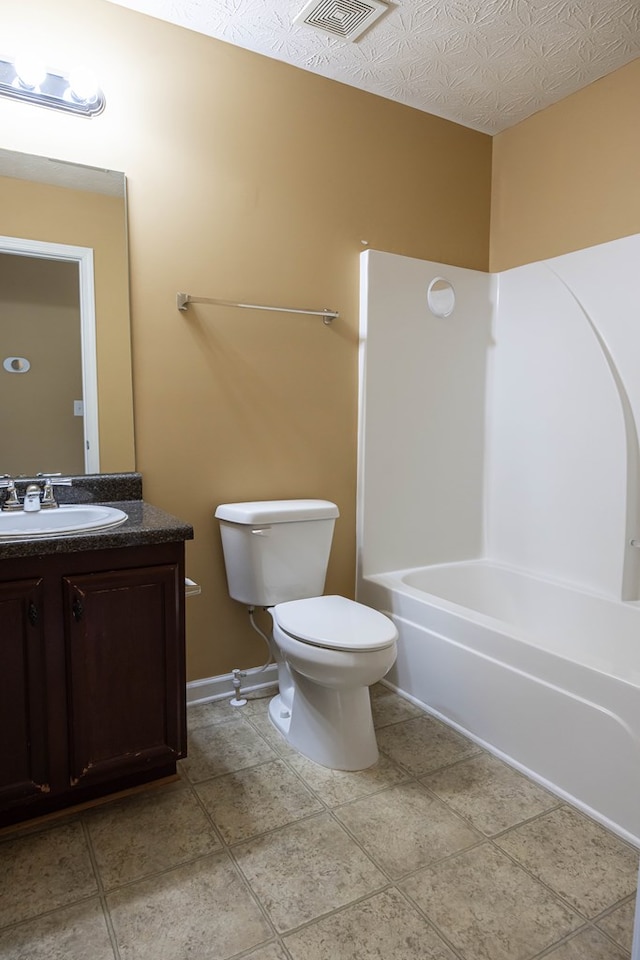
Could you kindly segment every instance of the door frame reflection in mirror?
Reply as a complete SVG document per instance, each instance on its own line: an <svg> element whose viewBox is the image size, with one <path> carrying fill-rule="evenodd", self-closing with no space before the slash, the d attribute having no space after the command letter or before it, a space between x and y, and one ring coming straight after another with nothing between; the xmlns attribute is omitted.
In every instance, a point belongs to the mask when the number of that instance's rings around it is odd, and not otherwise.
<svg viewBox="0 0 640 960"><path fill-rule="evenodd" d="M92 248L4 236L0 236L0 253L77 263L79 274L79 293L84 414L83 420L85 473L99 473L99 441L96 338L96 319L94 285L94 260Z"/></svg>

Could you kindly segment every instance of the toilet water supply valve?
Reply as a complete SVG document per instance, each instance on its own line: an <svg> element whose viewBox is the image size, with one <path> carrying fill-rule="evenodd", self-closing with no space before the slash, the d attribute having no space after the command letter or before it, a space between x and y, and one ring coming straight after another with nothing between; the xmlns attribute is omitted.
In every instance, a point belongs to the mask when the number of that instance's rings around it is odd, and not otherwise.
<svg viewBox="0 0 640 960"><path fill-rule="evenodd" d="M234 691L234 696L229 702L231 706L238 707L246 705L247 699L241 696L241 681L250 673L258 673L264 671L271 663L273 658L271 648L270 639L258 626L255 622L253 615L256 607L248 607L249 620L252 627L263 639L267 645L269 656L266 662L261 667L253 668L249 668L244 671L237 668L232 670L232 684Z"/></svg>
<svg viewBox="0 0 640 960"><path fill-rule="evenodd" d="M246 705L247 699L241 697L241 678L246 677L246 672L242 672L239 668L232 671L232 683L234 690L234 696L230 701L230 706L237 706L237 707Z"/></svg>

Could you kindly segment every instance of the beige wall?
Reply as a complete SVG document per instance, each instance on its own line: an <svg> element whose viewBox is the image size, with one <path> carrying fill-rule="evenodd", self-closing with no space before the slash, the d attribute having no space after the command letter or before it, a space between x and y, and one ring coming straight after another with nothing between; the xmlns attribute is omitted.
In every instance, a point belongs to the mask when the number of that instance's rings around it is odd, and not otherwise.
<svg viewBox="0 0 640 960"><path fill-rule="evenodd" d="M491 269L497 271L640 232L640 59L504 132L494 137L491 230Z"/></svg>
<svg viewBox="0 0 640 960"><path fill-rule="evenodd" d="M228 599L214 509L217 503L235 499L308 496L333 498L341 509L326 589L352 595L354 571L359 254L364 246L483 269L488 265L491 141L487 136L99 0L25 0L0 7L0 28L6 48L22 35L62 65L81 52L98 76L107 98L106 112L91 122L0 100L1 146L126 171L128 182L136 448L147 499L194 524L196 540L188 546L188 573L202 584L203 594L188 603L188 670L192 679L263 661L263 647L249 629L244 612ZM176 312L176 292L227 299L337 309L342 316L329 328L317 319L205 307Z"/></svg>
<svg viewBox="0 0 640 960"><path fill-rule="evenodd" d="M94 252L94 267L100 450L101 471L108 472L135 469L131 372L131 341L129 323L128 278L125 207L121 198L0 176L0 235L92 248ZM55 152L52 145L48 147L43 143L38 152L43 154ZM13 146L3 138L0 147Z"/></svg>

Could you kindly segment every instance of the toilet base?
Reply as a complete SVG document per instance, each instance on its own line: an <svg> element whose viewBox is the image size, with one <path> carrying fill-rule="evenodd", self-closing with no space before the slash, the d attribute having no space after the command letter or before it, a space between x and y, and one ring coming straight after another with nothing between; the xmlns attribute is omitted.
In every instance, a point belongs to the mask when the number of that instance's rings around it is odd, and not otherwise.
<svg viewBox="0 0 640 960"><path fill-rule="evenodd" d="M291 714L284 704L279 693L271 699L269 703L269 718L274 727L281 733L284 738L288 740L288 735L290 724Z"/></svg>
<svg viewBox="0 0 640 960"><path fill-rule="evenodd" d="M349 771L364 769L375 764L379 756L375 735L368 687L362 687L336 690L314 683L296 672L291 710L284 704L280 695L273 698L269 705L269 717L274 726L280 731L291 746L312 761L328 768Z"/></svg>

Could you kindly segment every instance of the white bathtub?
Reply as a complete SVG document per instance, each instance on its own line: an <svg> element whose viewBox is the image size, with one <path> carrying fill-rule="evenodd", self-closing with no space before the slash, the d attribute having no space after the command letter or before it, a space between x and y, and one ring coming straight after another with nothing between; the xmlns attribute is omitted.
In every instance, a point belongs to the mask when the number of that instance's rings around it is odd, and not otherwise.
<svg viewBox="0 0 640 960"><path fill-rule="evenodd" d="M615 601L531 576L487 561L468 561L377 575L362 579L357 598L392 616L399 630L398 661L386 678L395 688L578 806L633 843L640 844L640 605Z"/></svg>

